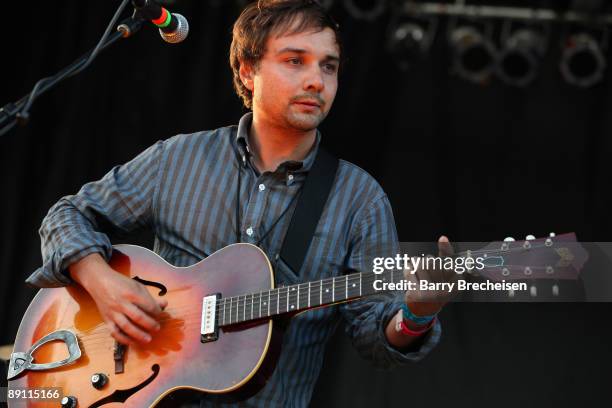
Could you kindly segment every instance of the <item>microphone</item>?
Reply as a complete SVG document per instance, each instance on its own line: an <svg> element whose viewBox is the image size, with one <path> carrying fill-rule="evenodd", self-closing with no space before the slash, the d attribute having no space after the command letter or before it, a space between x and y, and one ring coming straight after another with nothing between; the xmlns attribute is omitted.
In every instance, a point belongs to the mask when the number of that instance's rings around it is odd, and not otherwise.
<svg viewBox="0 0 612 408"><path fill-rule="evenodd" d="M160 34L164 41L171 43L178 43L183 41L187 37L189 30L188 20L183 16L179 14L169 12L168 10L151 0L131 0L135 10L134 15L137 15L145 19L149 20L159 28Z"/></svg>

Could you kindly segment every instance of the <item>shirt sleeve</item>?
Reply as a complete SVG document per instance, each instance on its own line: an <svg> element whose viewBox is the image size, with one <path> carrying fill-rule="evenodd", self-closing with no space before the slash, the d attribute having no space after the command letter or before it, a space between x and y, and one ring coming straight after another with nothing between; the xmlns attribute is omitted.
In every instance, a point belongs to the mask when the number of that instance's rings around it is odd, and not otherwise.
<svg viewBox="0 0 612 408"><path fill-rule="evenodd" d="M419 361L429 353L439 341L441 333L441 327L438 321L426 335L412 348L405 352L400 351L389 344L385 334L385 329L389 321L401 307L403 301L403 292L381 292L375 295L341 305L340 310L346 324L346 331L357 351L365 358L372 361L377 368L389 368L409 362ZM372 202L363 210L352 238L347 269L368 272L372 271L373 257L393 257L400 252L394 220L390 204L386 196L382 196Z"/></svg>
<svg viewBox="0 0 612 408"><path fill-rule="evenodd" d="M161 157L164 147L164 141L159 141L126 164L114 167L102 179L85 184L76 195L66 196L53 205L44 219L39 230L43 263L40 267L26 279L26 283L38 287L58 287L74 283L65 269L71 264L92 253L99 253L108 261L112 254L112 245L104 230L110 228L118 232L128 232L151 223L152 215L152 201L157 182Z"/></svg>

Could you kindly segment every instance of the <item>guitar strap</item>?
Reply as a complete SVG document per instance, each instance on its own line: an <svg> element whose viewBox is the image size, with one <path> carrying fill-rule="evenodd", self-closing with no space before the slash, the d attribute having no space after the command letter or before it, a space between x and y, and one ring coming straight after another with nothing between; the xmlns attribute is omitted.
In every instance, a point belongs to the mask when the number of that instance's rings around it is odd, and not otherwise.
<svg viewBox="0 0 612 408"><path fill-rule="evenodd" d="M337 171L339 160L320 145L313 164L305 180L282 247L280 255L285 263L298 275L302 266L322 213L329 196Z"/></svg>

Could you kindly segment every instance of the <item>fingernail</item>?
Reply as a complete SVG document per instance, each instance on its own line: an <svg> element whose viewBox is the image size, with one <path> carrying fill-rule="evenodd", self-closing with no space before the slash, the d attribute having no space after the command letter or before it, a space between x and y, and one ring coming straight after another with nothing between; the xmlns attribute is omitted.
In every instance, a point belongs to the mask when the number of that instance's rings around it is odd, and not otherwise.
<svg viewBox="0 0 612 408"><path fill-rule="evenodd" d="M152 336L147 336L149 335L145 336L144 337L145 342L150 342L152 338L150 337Z"/></svg>

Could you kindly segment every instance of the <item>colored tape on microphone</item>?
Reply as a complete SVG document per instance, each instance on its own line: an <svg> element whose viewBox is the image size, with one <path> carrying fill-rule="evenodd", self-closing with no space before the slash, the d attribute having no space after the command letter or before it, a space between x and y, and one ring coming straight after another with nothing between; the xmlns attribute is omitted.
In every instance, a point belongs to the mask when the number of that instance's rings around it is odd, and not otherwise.
<svg viewBox="0 0 612 408"><path fill-rule="evenodd" d="M155 24L157 27L162 28L166 27L170 24L171 20L171 15L166 9L162 7L162 12L161 16L157 19L153 20L151 20L153 24Z"/></svg>

